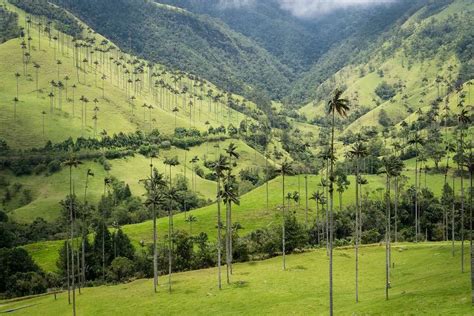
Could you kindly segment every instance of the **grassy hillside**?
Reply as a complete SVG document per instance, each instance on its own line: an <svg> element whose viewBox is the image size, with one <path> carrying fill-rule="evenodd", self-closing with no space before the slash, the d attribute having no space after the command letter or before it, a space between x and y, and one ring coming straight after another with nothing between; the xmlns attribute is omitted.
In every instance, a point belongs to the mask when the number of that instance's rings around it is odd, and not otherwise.
<svg viewBox="0 0 474 316"><path fill-rule="evenodd" d="M321 315L328 314L328 261L325 251L321 249L302 254L287 256L287 271L281 271L281 258L277 257L269 260L235 265L232 285L225 285L222 291L217 290L216 269L211 269L180 273L173 276L173 291L171 295L167 293L167 277L160 278L159 293L153 294L151 280L139 280L125 284L84 289L77 299L78 314L103 315L112 313L118 315L163 313L168 315L199 314L283 314L306 315L310 313ZM450 245L445 243L393 244L390 298L387 302L384 297L385 259L384 246L371 246L360 248L360 303L354 304L354 249L336 249L334 255L334 299L335 313L341 315L361 314L380 315L410 314L423 315L471 315L469 272L459 273L459 251L452 258ZM70 307L67 303L67 293L59 294L57 302L52 296L48 296L15 302L0 302L0 312L15 310L15 314L21 315L70 314Z"/></svg>
<svg viewBox="0 0 474 316"><path fill-rule="evenodd" d="M432 103L439 97L443 100L448 95L452 103L455 103L456 95L453 90L454 85L459 83L458 78L465 80L472 79L472 75L464 69L470 65L469 60L464 59L465 41L469 41L473 27L472 19L464 18L464 14L471 15L474 10L472 2L461 0L447 1L438 7L434 4L421 8L399 26L389 30L379 41L377 45L359 53L365 56L362 61L356 62L341 69L316 89L321 99L336 87L346 87L344 96L351 101L353 109L362 111L362 115L351 122L345 131L356 132L366 126L384 127L380 122L380 114L383 109L390 121L385 127L395 125L412 116L417 117L416 111L421 108L425 112L430 109ZM304 106L299 111L308 118L324 117L325 101L317 101ZM384 99L376 94L376 88L384 82L394 88L394 95ZM469 94L468 85L463 85L464 93ZM436 78L442 78L439 83Z"/></svg>
<svg viewBox="0 0 474 316"><path fill-rule="evenodd" d="M43 28L45 17L31 16L31 23L27 23L28 14L6 2L0 1L8 10L16 12L20 26L30 30L31 42L23 49L21 38L12 39L0 45L0 58L10 62L0 64L0 80L4 83L0 87L0 136L13 150L25 150L34 147L43 147L47 141L61 142L70 137L99 138L99 133L105 132L109 135L120 133L133 133L138 130L147 133L152 129L158 129L162 135L172 135L176 127L195 128L204 132L210 127L232 124L238 127L241 120L254 121L250 117L229 107L228 101L238 105L246 111L256 111L255 104L244 100L241 96L226 93L210 83L183 73L178 74L167 70L162 65L147 66L143 61L119 51L112 43L79 22L85 28L83 41L75 41L80 48L75 48L73 38L52 28L53 39ZM1 171L2 178L11 185L21 185L23 189L31 192L32 199L25 204L16 197L3 206L16 221L29 222L40 216L49 221L57 218L60 200L68 193L66 170L49 176L33 175L17 177L7 171ZM235 139L222 142L206 142L187 151L175 148L161 151L155 165L159 171L169 174L163 163L164 159L176 156L181 164L173 169L172 177L186 174L189 182L194 178L196 190L204 199L215 198L214 182L202 178L195 174L189 161L196 155L200 160L195 166L203 168L204 161L214 159L230 142L234 142L241 157L236 172L249 167L262 168L265 164L265 157L240 140ZM74 172L73 181L78 191L82 193L86 171L90 168L96 175L91 180L89 195L92 202L96 203L103 192L102 185L103 178L108 174L128 183L134 195L141 196L144 192L139 180L145 178L149 162L144 156L137 155L123 160L110 160L111 171L107 172L95 161L83 161L83 165ZM95 55L87 48L90 42L95 43ZM0 186L0 195L4 195L8 187ZM80 101L82 96L88 99L88 103ZM78 68L75 62L83 58ZM146 103L154 108L143 107ZM154 85L159 79L160 85Z"/></svg>
<svg viewBox="0 0 474 316"><path fill-rule="evenodd" d="M232 206L232 216L233 222L239 222L243 228L239 230L239 236L244 236L259 228L281 224L281 213L280 209L282 198L281 193L282 181L281 176L269 182L269 207L267 211L266 198L266 186L264 185L242 196L240 205ZM63 241L46 241L26 245L24 246L39 265L48 271L56 271L56 261L59 255L59 250ZM211 240L215 240L217 233L216 225L217 221L217 215L216 204L208 206L188 212L197 218L197 222L193 223L193 233L206 232ZM299 176L285 177L285 192L300 191L300 203L296 206L293 201L291 206L299 220L303 222L305 217L305 196L304 175ZM137 249L141 240L149 244L152 240L152 224L150 220L142 223L122 226L123 230L130 238ZM367 194L372 199L382 199L380 189L384 188L385 180L383 176L375 176L367 175L368 184L362 188L363 195ZM444 180L443 175L426 175L426 179L430 189L438 196L440 196ZM350 176L348 180L352 183L344 193L342 201L343 205L354 204L355 198L354 176ZM314 192L318 190L322 191L320 176L309 175L308 180L308 192L309 196ZM185 220L185 214L181 213L174 216L174 229L189 231L189 224ZM168 218L160 218L157 223L159 237L162 241L168 230ZM308 206L309 221L313 222L316 217L316 206L314 200L308 199ZM406 186L412 185L414 181L413 171L407 170L404 174L409 177ZM336 195L335 203L336 212L339 208L339 200ZM422 175L420 182L423 187L425 179ZM459 186L460 179L456 179L456 186Z"/></svg>

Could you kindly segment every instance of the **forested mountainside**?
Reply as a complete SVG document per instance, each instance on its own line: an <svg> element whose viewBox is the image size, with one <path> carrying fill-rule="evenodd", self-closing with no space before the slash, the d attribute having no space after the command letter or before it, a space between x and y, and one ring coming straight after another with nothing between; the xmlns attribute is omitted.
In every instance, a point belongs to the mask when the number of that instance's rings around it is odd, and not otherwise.
<svg viewBox="0 0 474 316"><path fill-rule="evenodd" d="M122 49L154 62L158 62L190 73L197 74L219 85L236 93L251 95L252 91L249 87L267 90L273 98L280 98L288 93L290 81L294 78L294 72L252 40L234 31L224 23L217 19L149 1L119 0L96 1L90 0L81 1L55 0L54 2L65 7L78 16L98 32L115 42Z"/></svg>
<svg viewBox="0 0 474 316"><path fill-rule="evenodd" d="M384 6L357 8L346 11L336 11L324 16L308 19L295 18L289 11L281 9L277 0L249 1L250 5L234 6L218 0L198 1L166 1L146 2L129 0L111 1L83 1L55 0L54 2L66 8L79 16L96 30L116 42L119 47L145 58L200 75L234 92L251 96L253 88L262 90L273 99L286 99L295 104L312 97L310 89L303 89L302 85L314 85L323 81L346 64L349 51L365 50L383 32L424 4L427 0L409 1L399 1ZM344 41L350 41L341 50L337 49ZM331 49L330 58L323 58Z"/></svg>

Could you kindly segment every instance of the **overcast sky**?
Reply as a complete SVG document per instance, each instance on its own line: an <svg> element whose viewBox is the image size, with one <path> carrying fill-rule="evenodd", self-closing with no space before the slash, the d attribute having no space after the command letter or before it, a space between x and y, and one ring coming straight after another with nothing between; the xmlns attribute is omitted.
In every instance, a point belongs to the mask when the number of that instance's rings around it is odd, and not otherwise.
<svg viewBox="0 0 474 316"><path fill-rule="evenodd" d="M282 9L288 10L290 12L294 15L300 17L309 17L326 14L334 10L359 6L366 6L371 5L384 4L396 1L397 0L278 0ZM223 8L236 8L251 5L257 0L219 0L220 6Z"/></svg>

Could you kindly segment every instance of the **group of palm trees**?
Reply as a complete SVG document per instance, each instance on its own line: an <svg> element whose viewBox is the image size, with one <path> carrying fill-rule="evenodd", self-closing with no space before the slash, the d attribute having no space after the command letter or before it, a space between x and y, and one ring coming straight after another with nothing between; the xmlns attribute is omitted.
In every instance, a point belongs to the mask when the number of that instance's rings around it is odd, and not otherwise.
<svg viewBox="0 0 474 316"><path fill-rule="evenodd" d="M196 120L214 120L219 124L224 124L225 119L229 125L234 118L231 105L240 102L230 93L219 92L207 81L196 76L179 71L173 71L165 69L161 66L146 62L128 55L104 39L98 39L95 33L90 29L85 30L82 39L71 37L58 31L56 35L52 36L52 29L53 25L49 20L46 24L42 18L26 16L25 21L26 35L21 39L22 55L22 62L25 66L33 59L35 50L31 48L32 37L38 36L38 48L41 53L41 37L47 36L50 44L54 43L54 62L56 70L56 78L50 81L51 91L47 93L50 103L49 113L52 114L56 108L62 112L62 92L66 90L66 101L72 104L72 117L75 117L75 89L88 86L86 79L88 73L94 73L94 86L98 88L97 77L102 80L102 99L106 100L105 89L105 80L114 85L126 93L125 102L130 105L133 116L136 101L139 97L144 100L144 111L149 110L148 118L143 117L143 126L151 131L155 126L156 118L152 117L152 109L159 108L174 114L176 122L178 113L183 113L184 118L189 118L189 126L196 126ZM24 67L22 76L19 72L15 72L16 88L16 94L13 99L14 111L14 121L17 117L17 106L20 101L20 78L29 76L27 66ZM35 89L38 99L42 90L39 80L41 70L49 71L47 67L33 60L35 71ZM70 58L76 71L75 77L68 74L61 78L61 72L66 71L65 62ZM84 100L90 101L82 95L83 108L81 118L81 135L84 136L87 118ZM92 117L93 123L93 135L97 138L98 109L96 105ZM206 98L210 107L206 112L207 118L201 115L205 107ZM46 116L41 110L43 130ZM68 87L73 87L72 96L68 96ZM37 35L33 35L33 28L36 24L38 31ZM70 77L74 77L75 83L71 85L67 82L74 79ZM247 100L243 99L243 107Z"/></svg>

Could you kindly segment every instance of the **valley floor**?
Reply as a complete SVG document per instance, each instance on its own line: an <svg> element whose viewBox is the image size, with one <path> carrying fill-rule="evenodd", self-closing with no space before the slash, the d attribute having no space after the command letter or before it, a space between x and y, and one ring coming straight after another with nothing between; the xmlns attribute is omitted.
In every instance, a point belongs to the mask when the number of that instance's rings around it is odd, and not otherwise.
<svg viewBox="0 0 474 316"><path fill-rule="evenodd" d="M161 276L158 294L153 294L152 279L139 280L125 284L84 289L77 297L77 315L230 315L234 314L251 315L292 315L328 314L328 259L324 248L310 252L287 256L287 270L282 272L282 258L278 257L268 260L234 265L234 274L230 285L224 284L221 292L217 288L217 272L216 268L173 274L173 289L170 295L167 290L167 276ZM469 243L465 242L465 273L461 273L460 244L456 244L455 258L451 254L451 243L397 244L393 245L390 299L385 301L385 245L373 245L360 248L360 302L356 305L354 295L354 248L344 248L334 250L334 303L336 315L472 315L469 263ZM0 301L0 314L15 309L14 315L69 315L72 311L65 292L59 295L56 302L52 295L9 303ZM225 281L225 266L222 274Z"/></svg>

